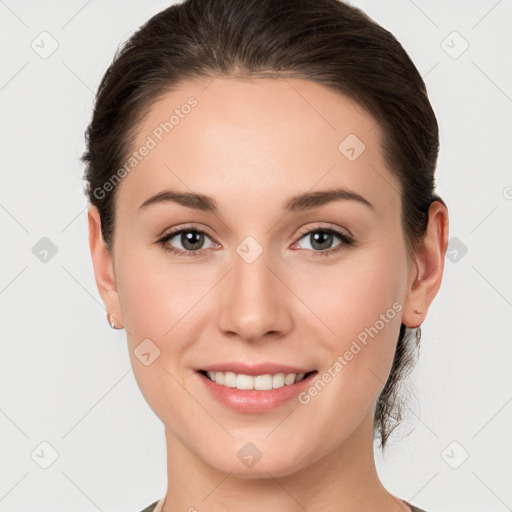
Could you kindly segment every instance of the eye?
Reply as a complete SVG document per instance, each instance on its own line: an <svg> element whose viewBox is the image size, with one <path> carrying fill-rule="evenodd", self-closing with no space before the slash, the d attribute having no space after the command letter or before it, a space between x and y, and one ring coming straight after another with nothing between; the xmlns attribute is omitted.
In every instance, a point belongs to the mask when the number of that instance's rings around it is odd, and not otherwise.
<svg viewBox="0 0 512 512"><path fill-rule="evenodd" d="M354 241L352 237L332 228L314 228L300 233L303 235L300 239L304 238L309 242L311 249L307 248L313 257L320 256L326 256L344 249L348 248L353 245ZM341 242L332 248L333 239L337 237Z"/></svg>
<svg viewBox="0 0 512 512"><path fill-rule="evenodd" d="M210 248L216 247L220 247L220 245L212 241L211 237L204 231L194 226L185 226L170 232L158 241L163 247L167 251L180 256L188 257L201 255L209 247L204 247L205 238L211 241ZM354 245L354 239L350 236L332 228L318 228L320 227L299 232L302 236L300 240L305 239L309 242L311 248L306 248L311 257L322 256L327 256L331 254L348 248ZM337 238L342 242L332 247L334 238ZM182 247L175 247L176 243Z"/></svg>
<svg viewBox="0 0 512 512"><path fill-rule="evenodd" d="M168 234L158 241L162 245L165 250L181 256L194 256L200 254L205 249L203 246L206 238L211 240L211 239L206 232L200 229L191 226L189 227L184 227L178 230L175 230ZM172 244L178 244L182 247L176 247ZM213 243L213 246L218 246L217 244Z"/></svg>

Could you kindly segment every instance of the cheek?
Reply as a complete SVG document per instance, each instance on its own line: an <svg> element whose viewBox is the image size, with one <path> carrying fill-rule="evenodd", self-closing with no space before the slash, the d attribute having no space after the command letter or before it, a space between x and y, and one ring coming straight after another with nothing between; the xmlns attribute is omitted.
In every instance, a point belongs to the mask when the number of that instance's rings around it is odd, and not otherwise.
<svg viewBox="0 0 512 512"><path fill-rule="evenodd" d="M116 259L117 274L117 283L120 300L127 331L133 336L160 339L172 326L180 315L184 296L183 278L177 268L166 262L163 250L156 247L149 247L137 246L137 240L131 242L127 239L119 242L119 255Z"/></svg>
<svg viewBox="0 0 512 512"><path fill-rule="evenodd" d="M321 280L313 279L318 283L324 283L321 289L316 288L312 300L312 308L320 312L321 318L331 333L322 339L331 355L331 372L340 376L337 386L341 386L345 389L354 389L360 400L364 394L367 398L378 393L384 386L391 369L400 329L402 314L402 292L407 273L405 258L400 251L400 245L397 250L380 245L378 250L368 249L360 252L334 272L332 268L325 270ZM333 367L338 360L337 370Z"/></svg>
<svg viewBox="0 0 512 512"><path fill-rule="evenodd" d="M145 342L150 353L153 349L158 355L154 362L154 366L174 371L180 371L190 363L186 359L187 350L194 341L194 335L197 331L198 326L202 326L206 301L200 301L201 297L208 291L208 276L187 270L182 266L171 263L154 249L142 248L143 249L121 252L117 265L118 289L134 373L141 369L140 378L146 378L146 373L137 357ZM157 385L153 380L160 377L151 376L149 385Z"/></svg>
<svg viewBox="0 0 512 512"><path fill-rule="evenodd" d="M331 426L334 432L347 432L356 427L365 415L369 413L380 395L390 374L401 324L402 306L398 300L393 301L393 295L387 287L383 286L382 290L372 284L365 289L357 288L362 282L356 279L346 283L344 290L348 292L353 284L354 294L339 292L337 300L333 296L330 307L330 325L335 334L324 338L322 342L330 355L319 376L321 382L311 392L322 396L314 407L338 412L325 418L325 422ZM372 283L372 279L376 274L367 274L368 283Z"/></svg>
<svg viewBox="0 0 512 512"><path fill-rule="evenodd" d="M403 283L407 276L405 266L400 260L399 254L393 254L387 257L384 251L367 251L356 253L336 267L320 267L307 272L307 277L301 278L294 288L299 296L308 298L304 302L320 317L330 334L325 339L336 340L335 344L351 339L372 326L381 319L381 315L385 316L385 329L379 321L379 325L383 335L400 328Z"/></svg>
<svg viewBox="0 0 512 512"><path fill-rule="evenodd" d="M182 379L181 364L189 341L185 335L194 319L195 310L191 308L191 301L183 296L183 273L179 273L170 265L164 268L147 250L138 252L134 250L121 252L117 265L118 290L125 324L130 360L137 383L147 403L159 418L164 418L173 411L170 405L184 411L188 408L180 383ZM192 414L193 410L186 413Z"/></svg>

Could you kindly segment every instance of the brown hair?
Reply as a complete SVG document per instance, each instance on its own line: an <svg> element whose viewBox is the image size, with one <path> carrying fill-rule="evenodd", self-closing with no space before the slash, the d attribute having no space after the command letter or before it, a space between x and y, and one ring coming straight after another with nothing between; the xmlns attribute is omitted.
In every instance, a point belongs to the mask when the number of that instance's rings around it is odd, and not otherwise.
<svg viewBox="0 0 512 512"><path fill-rule="evenodd" d="M383 149L388 167L401 185L401 220L409 259L427 230L429 205L435 200L443 201L435 192L434 176L439 146L438 125L421 76L406 52L392 34L377 24L363 12L338 0L186 0L162 11L151 18L117 51L99 86L92 119L85 134L86 148L81 160L87 165L84 176L88 198L100 211L102 236L108 249L113 250L114 238L115 187L104 187L127 158L138 127L151 106L163 95L186 80L222 76L238 78L278 77L283 76L312 80L327 86L358 102L376 119L383 131ZM414 365L421 335L420 328L410 330L402 323L391 373L377 402L373 433L379 435L383 449L391 432L402 420L402 405L398 399L398 386Z"/></svg>

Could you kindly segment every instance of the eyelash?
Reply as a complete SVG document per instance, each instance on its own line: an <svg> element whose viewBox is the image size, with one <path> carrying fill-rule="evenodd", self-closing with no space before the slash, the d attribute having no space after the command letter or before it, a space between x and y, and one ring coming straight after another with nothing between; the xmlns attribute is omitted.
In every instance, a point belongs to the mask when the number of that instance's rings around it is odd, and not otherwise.
<svg viewBox="0 0 512 512"><path fill-rule="evenodd" d="M332 234L340 238L343 243L334 247L334 248L321 251L307 250L308 252L312 252L311 258L321 256L327 257L332 254L341 250L350 248L355 242L352 237L332 228L317 227L299 232L300 236L299 240L307 235L318 232L322 232ZM203 234L211 238L205 231L199 229L195 226L191 225L172 231L157 241L159 242L166 251L179 256L192 257L200 255L204 249L188 251L181 250L167 244L168 240L179 234L186 232L194 232Z"/></svg>

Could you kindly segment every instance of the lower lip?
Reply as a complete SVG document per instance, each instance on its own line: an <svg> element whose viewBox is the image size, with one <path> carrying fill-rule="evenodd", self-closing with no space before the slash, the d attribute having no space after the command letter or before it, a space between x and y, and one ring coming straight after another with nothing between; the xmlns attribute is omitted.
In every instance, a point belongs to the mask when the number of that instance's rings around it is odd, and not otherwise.
<svg viewBox="0 0 512 512"><path fill-rule="evenodd" d="M252 413L259 413L272 410L282 405L299 394L302 390L310 385L312 380L319 373L316 372L309 375L300 382L269 390L240 390L240 389L217 384L198 371L197 373L210 393L220 402L226 406L239 412Z"/></svg>

